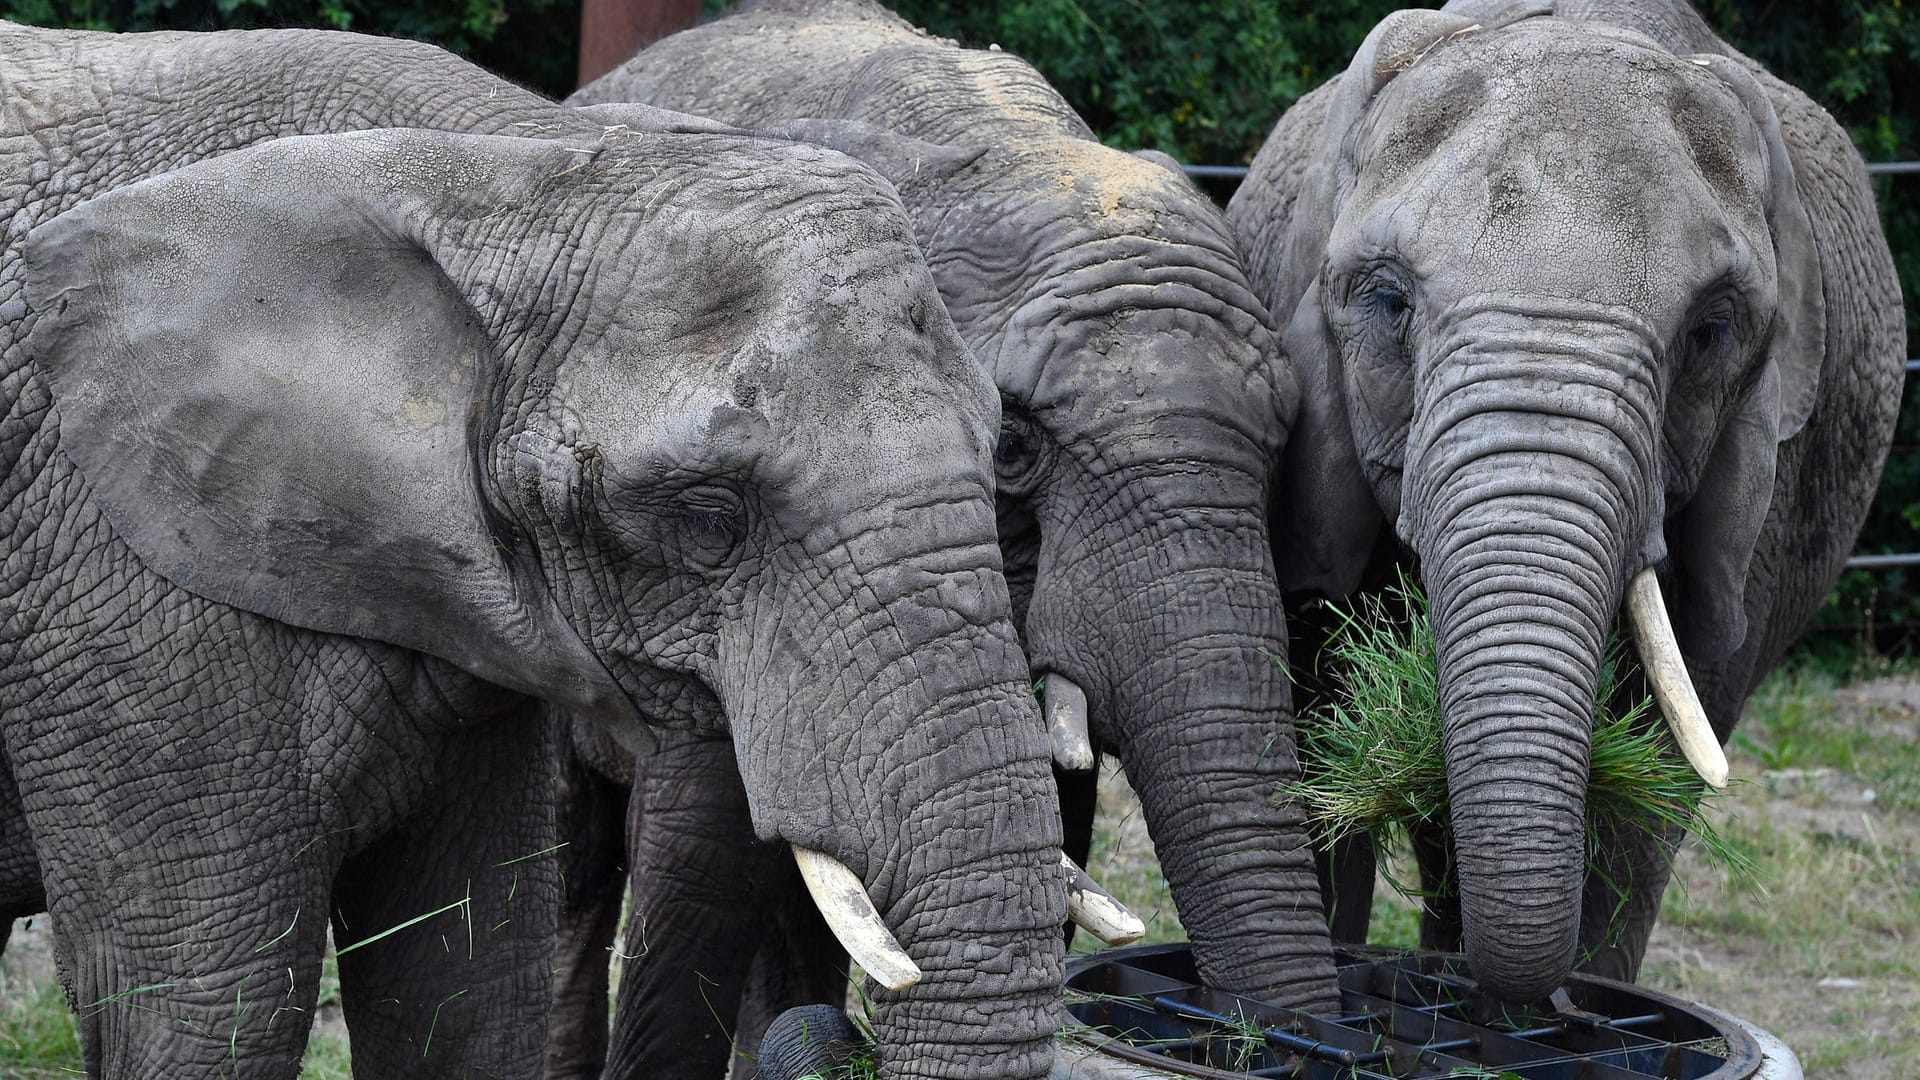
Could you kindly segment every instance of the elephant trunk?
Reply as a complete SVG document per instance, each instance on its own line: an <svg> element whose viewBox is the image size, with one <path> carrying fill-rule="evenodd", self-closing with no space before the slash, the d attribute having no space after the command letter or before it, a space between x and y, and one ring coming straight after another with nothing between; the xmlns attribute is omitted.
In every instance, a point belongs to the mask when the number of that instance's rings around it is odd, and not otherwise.
<svg viewBox="0 0 1920 1080"><path fill-rule="evenodd" d="M1625 357L1599 356L1596 349L1588 378L1540 377L1541 363L1480 358L1442 374L1437 402L1409 445L1404 530L1414 540L1431 606L1465 948L1477 979L1494 993L1515 1001L1539 1000L1560 986L1574 965L1585 867L1585 809L1593 715L1600 669L1629 562L1647 557L1642 541L1655 515L1648 497L1652 433L1633 397L1646 388L1615 373L1631 370Z"/></svg>
<svg viewBox="0 0 1920 1080"><path fill-rule="evenodd" d="M910 505L846 515L829 534L804 542L815 562L776 575L771 617L743 622L744 637L723 650L735 744L757 832L845 866L855 894L864 890L880 923L876 936L898 941L906 971L875 972L870 997L880 1073L891 1080L1034 1078L1045 1076L1063 1014L1058 1001L1067 882L1060 861L1059 813L1042 725L1012 624L989 504L977 487L968 497L932 490ZM849 892L829 879L815 898Z"/></svg>
<svg viewBox="0 0 1920 1080"><path fill-rule="evenodd" d="M1174 514L1170 525L1136 534L1036 590L1038 622L1061 609L1099 614L1099 625L1079 625L1080 638L1061 649L1042 648L1061 657L1074 677L1100 673L1087 686L1094 714L1131 780L1201 974L1210 985L1313 1011L1338 1005L1331 951L1302 807L1285 793L1298 778L1282 601L1275 581L1264 519L1256 512L1212 509L1202 529Z"/></svg>

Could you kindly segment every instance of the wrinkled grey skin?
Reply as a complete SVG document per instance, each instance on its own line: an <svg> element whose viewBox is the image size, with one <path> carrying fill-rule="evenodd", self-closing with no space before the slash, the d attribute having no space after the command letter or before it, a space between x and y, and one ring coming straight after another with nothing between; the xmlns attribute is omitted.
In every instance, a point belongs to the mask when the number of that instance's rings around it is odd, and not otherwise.
<svg viewBox="0 0 1920 1080"><path fill-rule="evenodd" d="M1723 740L1757 681L1775 664L1840 571L1874 490L1895 414L1905 347L1898 288L1861 163L1842 130L1811 101L1719 42L1684 4L1567 3L1556 17L1526 17L1528 5L1453 4L1446 13L1401 12L1380 23L1347 72L1302 100L1277 126L1228 212L1246 242L1257 289L1283 321L1304 392L1300 422L1287 451L1288 517L1277 530L1278 569L1287 588L1338 597L1355 590L1375 545L1401 542L1418 560L1436 632L1459 892L1456 930L1481 980L1512 999L1535 999L1555 989L1575 963L1620 978L1635 975L1669 870L1663 838L1609 839L1609 875L1632 883L1620 944L1594 954L1617 898L1597 880L1583 891L1582 826L1596 673L1629 576L1656 567L1695 683Z"/></svg>
<svg viewBox="0 0 1920 1080"><path fill-rule="evenodd" d="M954 322L1000 389L1005 414L998 453L1000 540L1034 677L1059 671L1088 691L1096 742L1119 756L1135 789L1200 966L1214 984L1312 1008L1333 1006L1332 965L1299 809L1274 797L1295 775L1287 678L1282 600L1274 583L1266 518L1270 479L1294 397L1267 314L1252 296L1220 213L1166 161L1103 148L1070 106L1023 60L933 39L867 0L788 0L744 4L738 13L663 41L578 93L570 102L640 101L823 142L873 164L899 189ZM737 887L786 869L747 870L714 849L716 836L740 834L718 807L696 816L672 792L715 790L682 777L728 768L717 747L685 745L638 764L633 885L651 937L627 941L628 963L614 1051L615 1075L651 1076L715 1041L713 1011L747 1046L766 1012L734 1021L729 999L738 993L769 895ZM1091 776L1062 778L1070 849L1084 856L1093 799ZM591 1046L556 1058L557 1075L591 1074L598 1064ZM676 931L695 922L734 925L725 935ZM680 954L674 944L734 942L724 956L709 945Z"/></svg>
<svg viewBox="0 0 1920 1080"><path fill-rule="evenodd" d="M926 978L910 992L873 994L883 1073L893 1077L1043 1076L1057 1025L1064 884L1058 865L1058 809L995 544L990 451L999 409L939 303L895 196L872 171L827 150L686 129L669 116L614 134L428 47L319 32L113 37L0 26L9 237L0 277L4 377L0 721L59 930L61 969L93 1076L296 1075L330 913L338 941L357 941L458 900L465 904L341 958L357 1074L373 1076L538 1076L544 1044L555 896L551 792L542 709L560 706L637 745L642 719L733 740L756 835L828 852L856 872ZM435 124L508 134L383 131L272 139L279 134Z"/></svg>

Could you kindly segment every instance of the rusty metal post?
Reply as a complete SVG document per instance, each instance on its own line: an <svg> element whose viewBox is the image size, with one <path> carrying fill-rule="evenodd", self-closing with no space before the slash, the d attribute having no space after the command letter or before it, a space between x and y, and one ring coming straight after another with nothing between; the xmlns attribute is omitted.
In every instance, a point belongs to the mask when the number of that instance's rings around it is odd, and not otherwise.
<svg viewBox="0 0 1920 1080"><path fill-rule="evenodd" d="M638 51L667 35L695 24L701 11L701 0L584 0L582 7L578 81L584 85L615 67Z"/></svg>

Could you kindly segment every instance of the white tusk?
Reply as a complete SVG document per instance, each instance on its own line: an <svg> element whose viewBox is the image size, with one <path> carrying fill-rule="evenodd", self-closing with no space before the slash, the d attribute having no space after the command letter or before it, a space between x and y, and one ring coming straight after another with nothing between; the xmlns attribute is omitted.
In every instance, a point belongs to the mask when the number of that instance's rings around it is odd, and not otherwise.
<svg viewBox="0 0 1920 1080"><path fill-rule="evenodd" d="M1088 874L1063 853L1061 858L1062 864L1069 874L1068 901L1069 914L1075 924L1087 930L1106 945L1115 946L1130 944L1139 940L1145 935L1145 926L1141 919L1125 907L1090 878Z"/></svg>
<svg viewBox="0 0 1920 1080"><path fill-rule="evenodd" d="M1714 789L1725 789L1729 772L1724 752L1708 721L1689 676L1670 623L1656 575L1649 569L1638 573L1628 585L1627 606L1642 664L1679 749L1700 775Z"/></svg>
<svg viewBox="0 0 1920 1080"><path fill-rule="evenodd" d="M1048 673L1044 681L1045 710L1053 759L1063 772L1088 772L1095 767L1095 755L1089 739L1087 698L1085 692L1066 676L1056 673Z"/></svg>
<svg viewBox="0 0 1920 1080"><path fill-rule="evenodd" d="M905 952L880 917L860 879L843 863L821 852L794 845L793 853L809 892L834 935L863 970L890 990L899 991L917 984L923 972Z"/></svg>

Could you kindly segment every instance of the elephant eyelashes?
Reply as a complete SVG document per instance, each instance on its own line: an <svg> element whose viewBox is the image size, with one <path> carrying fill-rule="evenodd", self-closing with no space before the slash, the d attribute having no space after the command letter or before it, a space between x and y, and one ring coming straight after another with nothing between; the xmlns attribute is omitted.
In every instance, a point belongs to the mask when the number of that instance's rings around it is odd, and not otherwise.
<svg viewBox="0 0 1920 1080"><path fill-rule="evenodd" d="M1688 332L1686 342L1688 358L1699 358L1707 356L1717 350L1730 332L1730 319L1724 316L1707 318L1700 321Z"/></svg>
<svg viewBox="0 0 1920 1080"><path fill-rule="evenodd" d="M714 566L728 559L747 533L744 502L733 492L718 488L704 488L699 490L682 492L677 499L690 554L703 564Z"/></svg>
<svg viewBox="0 0 1920 1080"><path fill-rule="evenodd" d="M1702 305L1678 343L1678 358L1683 376L1698 375L1710 378L1719 378L1727 355L1735 343L1735 306L1732 298L1722 295Z"/></svg>
<svg viewBox="0 0 1920 1080"><path fill-rule="evenodd" d="M1029 417L1008 404L1005 408L994 456L998 488L1005 493L1018 495L1030 493L1045 474L1052 454L1053 443L1044 430Z"/></svg>

